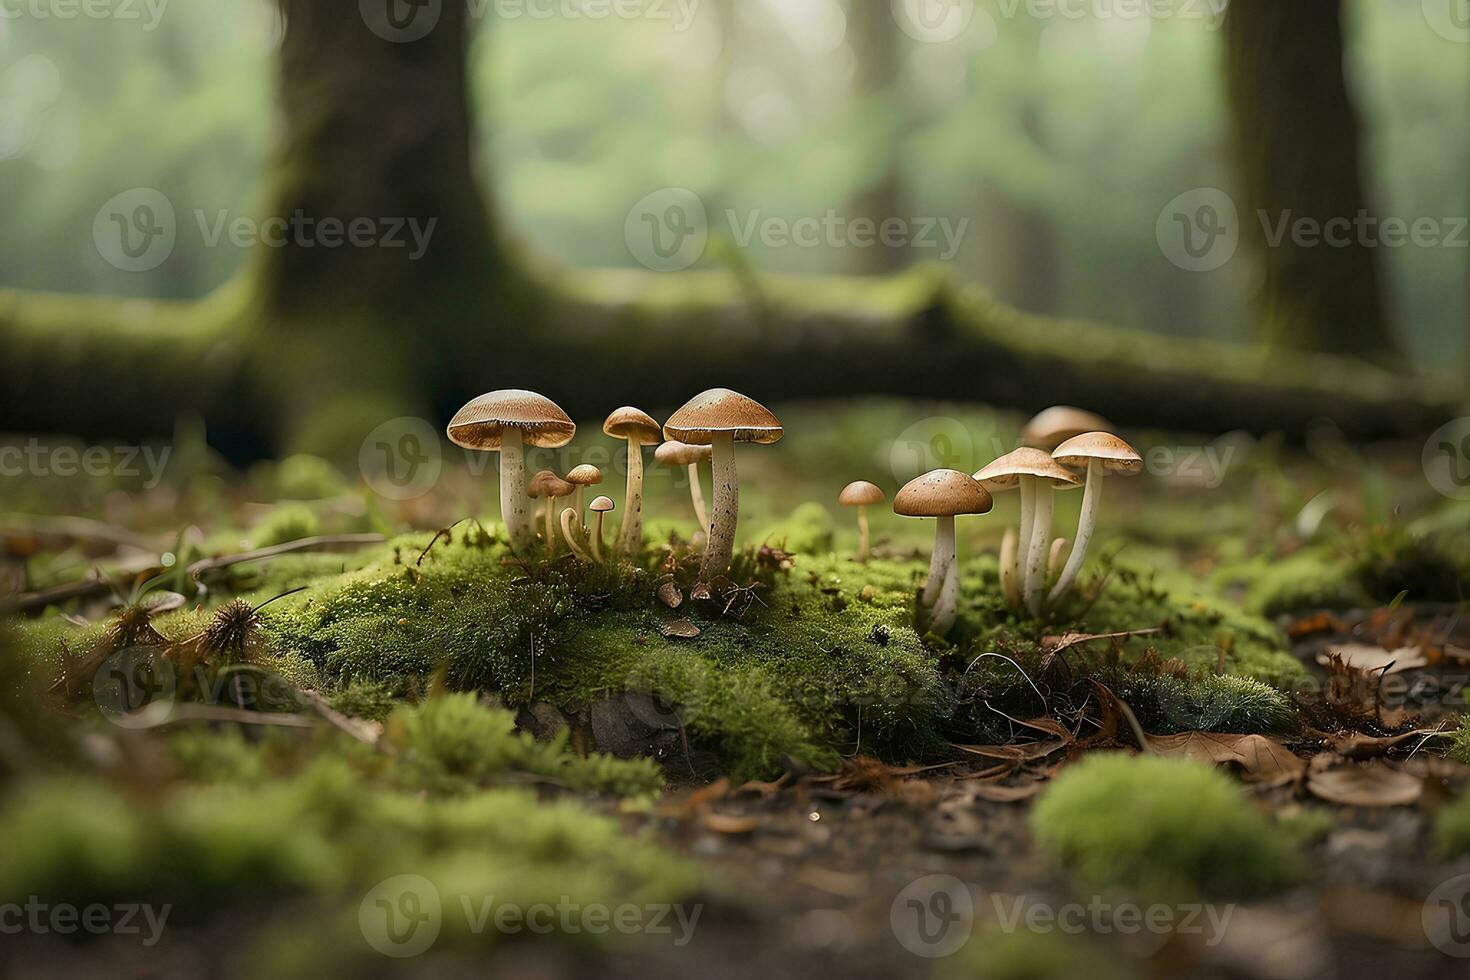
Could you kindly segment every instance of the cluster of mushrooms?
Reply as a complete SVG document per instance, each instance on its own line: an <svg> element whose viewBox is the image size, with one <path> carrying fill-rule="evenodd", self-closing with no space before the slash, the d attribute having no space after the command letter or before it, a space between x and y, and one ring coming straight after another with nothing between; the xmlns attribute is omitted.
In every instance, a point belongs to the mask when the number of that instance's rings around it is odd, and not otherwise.
<svg viewBox="0 0 1470 980"><path fill-rule="evenodd" d="M603 520L617 505L607 496L598 496L586 506L593 516L589 527L583 505L586 488L602 483L601 470L589 464L579 465L562 477L545 469L526 479L525 448L561 448L572 441L577 428L568 415L550 399L531 391L510 389L490 392L471 400L450 421L447 433L452 442L467 449L499 453L501 511L513 551L520 557L560 551L562 544L580 561L602 563L636 555L642 544L643 446L658 445L654 460L661 465L688 468L692 503L705 539L699 580L708 583L728 572L737 524L739 492L734 447L739 442L766 444L778 442L785 431L777 418L764 406L745 395L721 387L696 395L662 425L639 408L621 407L607 417L602 431L627 442L627 478L621 523L611 549L604 541ZM706 511L699 468L707 460L711 465L714 489L712 510ZM541 520L533 516L534 500L543 500ZM570 497L573 502L558 509L556 501Z"/></svg>
<svg viewBox="0 0 1470 980"><path fill-rule="evenodd" d="M1037 616L1067 595L1077 579L1095 528L1103 478L1110 474L1136 474L1142 470L1142 458L1126 441L1108 431L1108 422L1091 413L1064 405L1042 411L1025 426L1021 447L996 459L972 475L949 469L937 469L908 482L893 499L894 512L900 516L935 518L937 531L928 577L919 601L920 626L941 636L955 625L959 596L955 527L956 516L986 514L992 509L994 492L1020 491L1020 527L1007 529L1000 552L1000 579L1005 598L1012 608ZM1085 487L1075 542L1063 565L1068 543L1065 538L1051 539L1054 492ZM883 491L872 483L858 481L848 485L839 496L839 504L858 507L860 541L859 559L867 558L869 546L865 507L885 502Z"/></svg>

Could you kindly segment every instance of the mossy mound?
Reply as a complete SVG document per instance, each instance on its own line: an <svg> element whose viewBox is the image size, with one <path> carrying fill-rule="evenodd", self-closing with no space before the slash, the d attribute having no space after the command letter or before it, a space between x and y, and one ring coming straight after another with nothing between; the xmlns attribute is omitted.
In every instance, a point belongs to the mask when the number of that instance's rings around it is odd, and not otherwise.
<svg viewBox="0 0 1470 980"><path fill-rule="evenodd" d="M1435 819L1435 839L1438 850L1445 858L1456 858L1470 853L1470 796L1465 796L1440 809ZM1454 754L1457 759L1464 760L1466 753L1470 721L1463 730Z"/></svg>
<svg viewBox="0 0 1470 980"><path fill-rule="evenodd" d="M1117 755L1093 756L1065 770L1039 800L1030 817L1039 849L1091 887L1135 892L1149 899L1252 898L1274 893L1298 880L1305 870L1302 857L1226 775L1196 762Z"/></svg>
<svg viewBox="0 0 1470 980"><path fill-rule="evenodd" d="M1092 980L1128 980L1145 976L1145 971L1095 937L1070 934L1059 930L1043 933L1025 931L1012 932L995 929L978 933L952 958L941 962L935 975L948 980L1070 980L1083 974Z"/></svg>

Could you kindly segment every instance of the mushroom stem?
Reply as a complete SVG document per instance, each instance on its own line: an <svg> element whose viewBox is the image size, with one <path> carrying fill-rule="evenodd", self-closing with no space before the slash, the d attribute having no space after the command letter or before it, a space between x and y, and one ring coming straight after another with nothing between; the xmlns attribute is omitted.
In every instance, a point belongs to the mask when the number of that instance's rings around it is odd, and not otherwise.
<svg viewBox="0 0 1470 980"><path fill-rule="evenodd" d="M1033 519L1036 495L1036 481L1034 477L1024 476L1019 477L1020 516L1018 528L1019 538L1013 569L1016 585L1022 596L1022 600L1018 605L1018 609L1023 606L1030 597L1025 588L1025 564L1029 555L1033 526Z"/></svg>
<svg viewBox="0 0 1470 980"><path fill-rule="evenodd" d="M691 499L698 523L708 537L710 525L710 520L706 507L702 489L698 461L688 464L688 472L690 483L690 491Z"/></svg>
<svg viewBox="0 0 1470 980"><path fill-rule="evenodd" d="M1052 518L1054 492L1049 484L1034 487L1033 523L1026 565L1024 592L1027 606L1033 616L1039 616L1045 592L1045 570Z"/></svg>
<svg viewBox="0 0 1470 980"><path fill-rule="evenodd" d="M519 428L508 426L502 434L500 450L500 500L502 519L506 526L512 549L518 555L524 558L530 554L535 538L530 513L530 498L526 495L523 435Z"/></svg>
<svg viewBox="0 0 1470 980"><path fill-rule="evenodd" d="M641 547L641 515L643 472L642 447L636 437L627 439L627 468L625 508L617 542L617 551L635 558Z"/></svg>
<svg viewBox="0 0 1470 980"><path fill-rule="evenodd" d="M712 470L714 497L710 528L699 579L706 583L728 573L738 519L739 493L733 432L714 432L712 442Z"/></svg>
<svg viewBox="0 0 1470 980"><path fill-rule="evenodd" d="M927 614L927 630L940 635L947 633L954 623L957 609L958 581L955 570L956 556L955 516L938 516L936 520L936 534L929 576L922 597L922 605Z"/></svg>
<svg viewBox="0 0 1470 980"><path fill-rule="evenodd" d="M1063 564L1063 556L1067 553L1068 539L1059 536L1052 541L1046 567L1046 576L1047 589L1056 583Z"/></svg>
<svg viewBox="0 0 1470 980"><path fill-rule="evenodd" d="M1087 473L1076 538L1070 557L1048 598L1053 603L1064 597L1075 581L1083 565L1089 542L1095 528L1096 516L1100 497L1101 467L1096 458L1088 461Z"/></svg>
<svg viewBox="0 0 1470 980"><path fill-rule="evenodd" d="M594 515L592 532L589 539L592 557L595 562L602 563L604 559L603 552L603 512L595 510Z"/></svg>
<svg viewBox="0 0 1470 980"><path fill-rule="evenodd" d="M571 506L562 510L560 521L561 530L570 549L576 558L585 562L591 562L592 558L581 548L577 540L577 531L573 528L573 523L576 517L576 511Z"/></svg>
<svg viewBox="0 0 1470 980"><path fill-rule="evenodd" d="M1016 566L1018 551L1018 534L1016 528L1006 528L1001 545L999 563L1001 588L1007 603L1013 610L1021 607L1021 591L1017 577Z"/></svg>
<svg viewBox="0 0 1470 980"><path fill-rule="evenodd" d="M870 558L870 539L869 524L866 512L866 505L859 504L857 508L857 519L860 537L858 555L858 561L865 562Z"/></svg>
<svg viewBox="0 0 1470 980"><path fill-rule="evenodd" d="M576 526L580 532L585 530L584 510L584 486L578 484L574 493L574 505Z"/></svg>

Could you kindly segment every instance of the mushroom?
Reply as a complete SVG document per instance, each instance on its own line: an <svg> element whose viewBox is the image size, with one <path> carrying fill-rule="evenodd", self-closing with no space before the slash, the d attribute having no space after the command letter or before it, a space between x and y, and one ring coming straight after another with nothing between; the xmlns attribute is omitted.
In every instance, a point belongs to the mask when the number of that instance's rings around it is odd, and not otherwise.
<svg viewBox="0 0 1470 980"><path fill-rule="evenodd" d="M1013 609L1019 609L1022 603L1022 599L1018 571L1018 533L1016 528L1007 528L1003 536L999 559L999 574L1002 591L1008 605Z"/></svg>
<svg viewBox="0 0 1470 980"><path fill-rule="evenodd" d="M1027 423L1022 432L1022 445L1045 450L1049 453L1066 440L1083 433L1111 428L1111 424L1094 413L1070 406L1053 406L1040 412Z"/></svg>
<svg viewBox="0 0 1470 980"><path fill-rule="evenodd" d="M560 523L563 535L570 549L575 557L584 562L594 561L582 548L578 540L579 532L573 525L574 521L580 521L576 510L572 507L566 507L561 512Z"/></svg>
<svg viewBox="0 0 1470 980"><path fill-rule="evenodd" d="M655 461L663 466L687 466L691 500L700 527L708 537L709 520L702 491L699 464L712 458L712 448L707 445L692 445L675 440L670 440L659 445L654 454Z"/></svg>
<svg viewBox="0 0 1470 980"><path fill-rule="evenodd" d="M565 480L575 487L573 507L575 511L576 523L579 530L585 527L584 515L584 491L586 487L598 485L602 482L603 478L601 470L592 464L582 464L575 467L566 475Z"/></svg>
<svg viewBox="0 0 1470 980"><path fill-rule="evenodd" d="M1053 489L1074 489L1081 484L1071 473L1042 450L1024 447L1000 457L973 475L991 493L1019 488L1021 499L1020 537L1015 574L1020 582L1023 602L1033 615L1039 615L1045 587L1045 563L1050 536Z"/></svg>
<svg viewBox="0 0 1470 980"><path fill-rule="evenodd" d="M603 562L603 524L604 514L615 509L615 503L607 496L599 496L590 503L589 508L594 515L592 529L589 535L589 539L592 557L598 563Z"/></svg>
<svg viewBox="0 0 1470 980"><path fill-rule="evenodd" d="M857 517L860 539L857 559L866 562L870 554L870 538L866 507L883 503L887 499L884 491L873 483L859 480L849 483L841 492L838 499L839 505L857 508Z"/></svg>
<svg viewBox="0 0 1470 980"><path fill-rule="evenodd" d="M1054 460L1064 466L1086 471L1085 487L1075 544L1069 558L1049 597L1054 603L1066 594L1080 572L1095 525L1101 490L1102 477L1108 473L1136 474L1142 470L1142 459L1135 449L1124 440L1110 433L1098 431L1085 433L1069 439L1056 448L1052 455Z"/></svg>
<svg viewBox="0 0 1470 980"><path fill-rule="evenodd" d="M617 542L617 551L634 557L642 546L642 493L643 473L642 446L657 444L661 438L661 430L656 420L637 408L624 406L611 413L604 422L603 431L608 435L627 440L627 468L625 508Z"/></svg>
<svg viewBox="0 0 1470 980"><path fill-rule="evenodd" d="M936 518L936 535L929 573L920 601L921 618L924 628L939 635L947 633L954 624L957 615L958 591L957 551L955 529L955 515L983 514L992 510L991 494L969 475L953 470L941 469L929 472L909 482L894 496L893 511L900 516Z"/></svg>
<svg viewBox="0 0 1470 980"><path fill-rule="evenodd" d="M528 483L528 495L533 499L545 498L544 512L545 516L545 543L548 550L554 551L556 547L556 536L554 520L555 500L572 494L574 490L573 485L556 476L555 472L548 470L541 470L536 473Z"/></svg>
<svg viewBox="0 0 1470 980"><path fill-rule="evenodd" d="M767 408L745 395L723 388L715 388L695 396L675 413L664 426L665 437L692 444L712 446L714 505L707 544L700 572L700 582L706 584L728 572L738 520L738 480L734 448L736 441L771 445L782 438L784 430L779 421Z"/></svg>

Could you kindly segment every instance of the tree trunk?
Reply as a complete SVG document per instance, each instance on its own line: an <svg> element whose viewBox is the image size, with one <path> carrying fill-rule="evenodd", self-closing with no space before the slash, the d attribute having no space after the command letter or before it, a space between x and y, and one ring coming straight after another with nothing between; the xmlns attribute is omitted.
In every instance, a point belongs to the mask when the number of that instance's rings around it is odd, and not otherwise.
<svg viewBox="0 0 1470 980"><path fill-rule="evenodd" d="M854 89L863 111L857 124L878 129L879 150L873 155L874 173L852 202L852 218L869 218L880 228L886 219L904 217L902 183L899 171L899 150L906 127L901 77L902 51L899 31L888 3L871 0L852 0L848 5L848 37L856 61ZM895 271L907 264L904 250L885 246L880 240L862 250L855 271L878 274Z"/></svg>
<svg viewBox="0 0 1470 980"><path fill-rule="evenodd" d="M1225 20L1226 74L1236 157L1245 201L1240 213L1245 239L1253 246L1262 271L1255 301L1258 338L1275 347L1349 354L1377 361L1395 362L1403 352L1387 318L1376 248L1364 246L1356 229L1360 215L1369 215L1360 155L1360 125L1344 76L1343 0L1232 0ZM1341 245L1294 240L1292 225L1303 218L1325 232L1332 221ZM1278 243L1271 240L1284 221L1285 233Z"/></svg>

